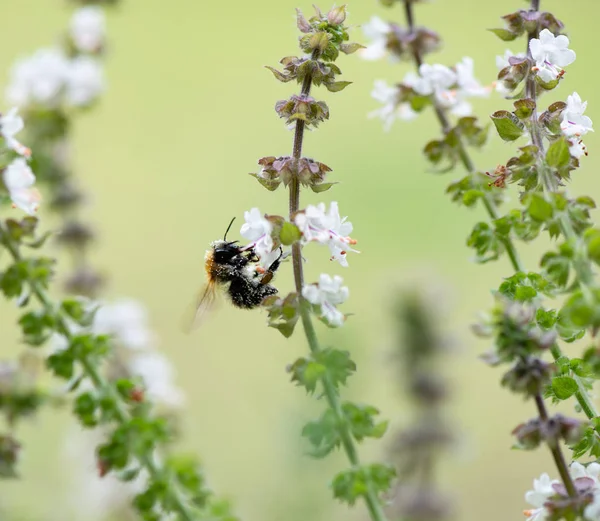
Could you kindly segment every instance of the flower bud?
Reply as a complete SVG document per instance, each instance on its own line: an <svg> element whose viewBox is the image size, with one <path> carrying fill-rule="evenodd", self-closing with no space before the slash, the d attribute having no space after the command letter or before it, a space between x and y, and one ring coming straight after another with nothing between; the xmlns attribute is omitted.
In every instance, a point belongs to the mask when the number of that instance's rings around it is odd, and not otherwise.
<svg viewBox="0 0 600 521"><path fill-rule="evenodd" d="M346 5L343 5L339 7L334 7L328 12L327 17L327 21L332 25L341 25L346 19L347 14L346 9Z"/></svg>
<svg viewBox="0 0 600 521"><path fill-rule="evenodd" d="M93 231L86 225L75 221L71 221L66 224L65 225L57 237L57 240L62 244L81 248L86 246L94 237Z"/></svg>
<svg viewBox="0 0 600 521"><path fill-rule="evenodd" d="M511 433L516 437L518 442L521 447L527 450L531 450L537 448L540 444L543 438L542 435L542 426L540 418L536 418L517 426Z"/></svg>
<svg viewBox="0 0 600 521"><path fill-rule="evenodd" d="M17 473L15 468L18 462L19 453L21 448L20 443L15 440L11 435L0 435L0 477L17 477Z"/></svg>
<svg viewBox="0 0 600 521"><path fill-rule="evenodd" d="M258 163L263 167L258 174L250 174L269 190L275 190L282 181L286 187L295 176L302 185L311 187L315 191L323 191L331 186L331 183L323 183L327 173L331 171L331 168L324 164L313 160L309 158L303 158L296 160L290 156L283 156L279 157L269 156L260 159Z"/></svg>
<svg viewBox="0 0 600 521"><path fill-rule="evenodd" d="M309 33L312 29L310 24L304 16L301 10L297 8L296 10L297 16L297 25L299 30L304 33Z"/></svg>
<svg viewBox="0 0 600 521"><path fill-rule="evenodd" d="M281 118L286 118L286 124L290 124L297 120L301 120L305 121L306 125L317 127L319 123L329 118L329 109L325 102L317 101L312 97L303 95L292 95L289 100L281 100L276 103L275 109Z"/></svg>
<svg viewBox="0 0 600 521"><path fill-rule="evenodd" d="M506 373L502 379L502 385L507 387L517 393L521 393L530 396L540 393L549 384L552 374L556 369L554 364L547 363L537 358L531 358L524 360L520 360Z"/></svg>
<svg viewBox="0 0 600 521"><path fill-rule="evenodd" d="M103 277L90 268L83 267L76 270L65 282L65 290L69 293L91 297L95 297L103 282Z"/></svg>

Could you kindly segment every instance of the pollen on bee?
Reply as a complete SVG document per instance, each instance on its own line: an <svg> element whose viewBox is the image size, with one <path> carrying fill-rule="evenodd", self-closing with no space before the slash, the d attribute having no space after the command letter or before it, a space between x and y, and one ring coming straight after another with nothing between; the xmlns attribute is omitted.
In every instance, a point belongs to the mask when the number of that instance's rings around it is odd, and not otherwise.
<svg viewBox="0 0 600 521"><path fill-rule="evenodd" d="M264 274L266 272L265 268L261 267L262 266L258 266L257 265L256 270L259 274Z"/></svg>

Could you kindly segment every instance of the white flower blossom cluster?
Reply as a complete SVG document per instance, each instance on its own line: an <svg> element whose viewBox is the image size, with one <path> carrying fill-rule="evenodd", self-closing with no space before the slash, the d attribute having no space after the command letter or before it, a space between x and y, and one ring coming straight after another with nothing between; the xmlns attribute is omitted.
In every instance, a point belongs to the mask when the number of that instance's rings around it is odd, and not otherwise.
<svg viewBox="0 0 600 521"><path fill-rule="evenodd" d="M23 120L18 114L17 108L14 108L0 118L0 134L3 139L5 147L16 152L22 156L13 160L3 171L2 179L14 207L17 207L32 216L38 209L41 196L38 190L33 185L37 179L26 161L31 155L30 150L18 141L14 136L24 128Z"/></svg>
<svg viewBox="0 0 600 521"><path fill-rule="evenodd" d="M563 67L572 64L576 58L576 53L569 48L570 41L566 35L555 36L547 28L540 32L539 38L532 39L529 46L532 58L536 63L534 70L541 80L547 83L562 77L564 73ZM588 102L583 102L578 93L575 92L567 98L566 107L562 114L561 129L564 135L568 138L570 145L570 153L575 159L587 154L587 150L581 138L586 134L593 131L592 119L584 115ZM507 67L511 56L521 57L525 55L519 54L515 55L508 49L503 56L496 56L496 64L499 69ZM495 89L502 94L506 94L504 87L499 82Z"/></svg>
<svg viewBox="0 0 600 521"><path fill-rule="evenodd" d="M114 361L131 376L141 378L144 384L144 392L155 404L170 409L176 409L184 405L184 397L182 391L174 383L175 371L169 361L163 354L156 350L156 337L149 327L146 309L139 302L130 299L124 299L109 303L97 303L89 302L88 307L91 309L97 305L99 306L94 315L94 320L90 330L94 335L110 335L114 341ZM51 348L55 351L66 349L69 345L62 335L55 334ZM78 326L71 325L71 329L75 334L82 329Z"/></svg>
<svg viewBox="0 0 600 521"><path fill-rule="evenodd" d="M471 97L485 97L489 95L490 89L481 85L474 75L474 63L471 57L464 57L453 69L440 64L422 64L418 74L411 72L407 73L402 81L403 85L410 88L416 93L422 96L433 96L437 104L459 117L469 116L472 112L472 105L466 100ZM383 120L385 129L389 130L396 119L410 120L416 117L417 113L413 110L408 102L399 103L400 86L389 86L384 80L376 80L371 94L373 98L381 103L382 107L370 113L368 117L378 117Z"/></svg>
<svg viewBox="0 0 600 521"><path fill-rule="evenodd" d="M9 83L6 89L6 98L11 104L26 108L33 107L56 108L64 105L78 107L88 106L104 91L104 77L102 67L96 58L88 54L96 51L103 45L105 30L104 12L98 7L88 6L77 10L71 19L70 34L74 46L80 53L71 59L62 49L52 48L40 49L30 56L19 60L12 68Z"/></svg>
<svg viewBox="0 0 600 521"><path fill-rule="evenodd" d="M70 35L74 45L78 51L85 53L94 53L100 50L104 44L106 32L106 28L104 11L98 6L91 5L82 7L73 13L70 23Z"/></svg>
<svg viewBox="0 0 600 521"><path fill-rule="evenodd" d="M563 75L564 71L562 67L569 65L575 61L576 55L574 51L568 48L569 42L568 36L563 35L555 36L547 29L540 31L539 38L531 39L529 46L532 57L535 61L536 65L534 69L541 80L547 83L555 80Z"/></svg>
<svg viewBox="0 0 600 521"><path fill-rule="evenodd" d="M302 234L301 243L306 244L312 242L328 246L331 254L331 259L336 261L345 267L349 266L346 257L348 251L357 252L352 246L357 242L349 236L353 229L352 224L345 218L340 216L337 202L332 202L328 210L323 202L316 206L308 205L304 211L297 214L294 223ZM303 296L314 305L320 307L322 317L332 326L341 326L345 316L334 307L348 299L348 288L342 285L342 278L338 276L332 278L326 274L322 274L319 283L308 285L303 288ZM244 213L245 223L241 226L240 234L250 242L245 248L252 247L259 257L259 266L266 270L279 257L280 253L278 247L273 251L274 243L272 236L273 226L257 208L253 208Z"/></svg>
<svg viewBox="0 0 600 521"><path fill-rule="evenodd" d="M338 327L343 325L345 318L344 314L339 311L336 306L346 301L349 296L349 291L348 287L342 285L343 281L342 277L335 275L333 278L327 274L321 274L317 284L313 284L305 285L302 291L302 295L312 304L320 307L321 311L321 315L327 322L331 326Z"/></svg>
<svg viewBox="0 0 600 521"><path fill-rule="evenodd" d="M529 491L525 494L525 500L534 508L525 510L524 513L527 517L527 521L544 521L549 518L549 510L544 506L556 492L554 486L561 483L557 480L551 480L548 474L544 472L539 479L534 479L533 484L533 489ZM569 472L572 479L587 478L592 487L592 491L594 498L592 503L586 506L584 513L586 521L600 521L600 464L594 462L585 466L578 462L574 462L570 465Z"/></svg>
<svg viewBox="0 0 600 521"><path fill-rule="evenodd" d="M373 16L370 21L361 27L366 39L370 41L366 48L360 50L360 55L363 59L371 61L378 60L384 57L388 54L386 47L388 36L392 31L389 23L376 16ZM394 55L390 54L390 58L393 62L398 60Z"/></svg>
<svg viewBox="0 0 600 521"><path fill-rule="evenodd" d="M583 102L577 92L572 93L567 99L566 107L562 114L561 129L564 135L568 138L570 145L569 150L571 155L577 159L587 154L587 150L581 138L586 134L594 131L592 121L589 117L584 115L587 106L587 102Z"/></svg>
<svg viewBox="0 0 600 521"><path fill-rule="evenodd" d="M9 84L6 90L6 97L9 102L20 107L40 106L44 108L57 108L63 104L79 107L89 105L104 91L104 81L102 68L95 58L88 56L78 56L72 59L66 56L61 49L48 48L39 50L29 57L19 60L12 69Z"/></svg>
<svg viewBox="0 0 600 521"><path fill-rule="evenodd" d="M113 336L120 350L117 354L119 358L123 360L127 370L131 375L139 377L143 380L148 397L159 405L169 408L177 408L183 405L184 401L183 393L175 385L174 381L175 373L174 369L166 357L155 349L156 339L148 324L148 317L145 308L137 301L128 299L101 305L95 315L92 330L95 334L108 334Z"/></svg>

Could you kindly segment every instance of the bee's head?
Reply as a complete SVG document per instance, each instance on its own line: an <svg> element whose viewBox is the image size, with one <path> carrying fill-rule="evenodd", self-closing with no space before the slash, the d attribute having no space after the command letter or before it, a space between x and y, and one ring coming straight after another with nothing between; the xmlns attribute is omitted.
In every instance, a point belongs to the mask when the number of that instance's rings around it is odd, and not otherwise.
<svg viewBox="0 0 600 521"><path fill-rule="evenodd" d="M234 257L240 254L240 248L236 245L237 241L216 240L211 244L212 248L212 255L214 262L220 264L227 263Z"/></svg>

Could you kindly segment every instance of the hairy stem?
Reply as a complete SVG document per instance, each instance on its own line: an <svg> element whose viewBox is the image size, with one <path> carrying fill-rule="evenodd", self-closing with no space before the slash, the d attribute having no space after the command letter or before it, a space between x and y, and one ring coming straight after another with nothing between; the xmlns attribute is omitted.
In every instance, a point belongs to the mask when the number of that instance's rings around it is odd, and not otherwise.
<svg viewBox="0 0 600 521"><path fill-rule="evenodd" d="M300 314L306 338L312 353L316 354L321 351L308 306L302 296L303 280L302 247L298 241L292 245L292 258L295 286L299 301ZM326 373L322 380L324 391L329 407L335 412L340 424L340 434L344 450L353 468L358 468L361 464L355 444L346 422L339 397L329 376ZM386 517L377 495L368 483L369 488L364 497L372 521L386 521ZM289 218L293 223L294 214L300 209L300 187L297 177L294 176L289 185ZM303 120L296 120L293 148L293 157L297 162L302 156L302 152L305 124ZM312 74L307 74L302 84L301 95L308 96L312 85ZM318 59L318 52L314 51L311 59Z"/></svg>
<svg viewBox="0 0 600 521"><path fill-rule="evenodd" d="M525 270L520 260L516 249L511 239L507 237L502 241L514 270L519 273ZM463 142L460 136L457 136L459 156L466 171L472 176L477 175L477 171L473 162L469 155ZM444 134L448 134L452 128L443 107L433 97L433 104L436 115ZM499 216L495 203L488 193L484 191L483 200L486 211L492 220L496 220ZM413 2L410 0L404 0L404 4L407 24L411 33L415 32L415 26L413 10ZM413 58L418 70L423 62L418 47L413 46Z"/></svg>
<svg viewBox="0 0 600 521"><path fill-rule="evenodd" d="M129 423L131 417L125 406L120 395L110 383L100 372L92 360L84 355L78 358L83 372L96 389L110 395L116 405L115 414L115 420L121 424ZM51 311L56 321L57 329L69 343L75 338L65 318L60 313L55 313L56 307L42 286L33 281L28 281L31 292L45 309ZM175 489L171 488L170 500L174 510L186 521L195 521L196 517L191 509L183 500ZM163 473L150 453L140 458L140 462L147 471L151 478L157 482L162 482L164 478ZM15 262L19 262L23 260L18 248L10 239L4 227L0 223L0 236L6 238L3 243Z"/></svg>
<svg viewBox="0 0 600 521"><path fill-rule="evenodd" d="M557 442L552 442L549 446L554 460L567 492L570 497L574 498L578 495L572 479L569 473L568 467L561 449ZM542 395L538 392L534 396L540 419L544 422L548 421L548 415Z"/></svg>

